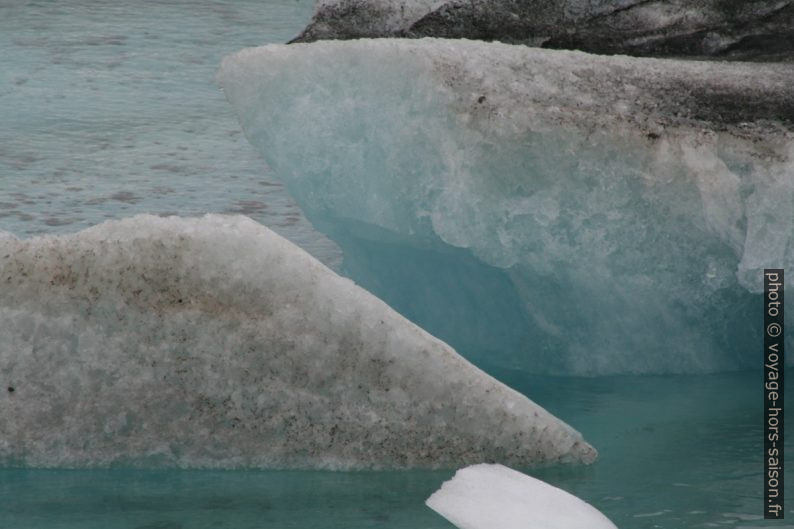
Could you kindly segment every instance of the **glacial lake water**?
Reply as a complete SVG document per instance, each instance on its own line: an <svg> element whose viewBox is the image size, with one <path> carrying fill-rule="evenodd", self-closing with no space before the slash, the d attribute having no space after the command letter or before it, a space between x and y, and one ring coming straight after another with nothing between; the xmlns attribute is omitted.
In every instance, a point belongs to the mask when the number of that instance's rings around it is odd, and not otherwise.
<svg viewBox="0 0 794 529"><path fill-rule="evenodd" d="M0 228L20 236L77 231L108 219L143 213L190 216L211 212L244 214L272 228L330 265L340 257L334 244L313 229L242 133L234 113L214 79L223 56L245 47L285 41L294 36L311 16L313 0L247 1L144 1L131 3L97 0L67 2L0 2L0 47L4 61L0 76Z"/></svg>
<svg viewBox="0 0 794 529"><path fill-rule="evenodd" d="M337 246L314 230L242 135L234 115L213 77L222 56L244 47L288 40L307 22L313 8L313 0L120 2L98 1L45 2L41 1L0 3L0 229L22 236L75 231L106 220L141 213L196 215L208 212L241 212L274 229L331 265L339 261ZM594 504L622 528L794 527L788 523L762 521L762 432L760 371L717 375L578 378L538 377L508 371L492 373L579 429L600 452L600 460L590 467L549 467L527 471ZM165 529L190 528L433 528L452 527L422 503L453 471L354 472L218 471L151 469L53 470L0 468L0 528L18 529L91 528Z"/></svg>

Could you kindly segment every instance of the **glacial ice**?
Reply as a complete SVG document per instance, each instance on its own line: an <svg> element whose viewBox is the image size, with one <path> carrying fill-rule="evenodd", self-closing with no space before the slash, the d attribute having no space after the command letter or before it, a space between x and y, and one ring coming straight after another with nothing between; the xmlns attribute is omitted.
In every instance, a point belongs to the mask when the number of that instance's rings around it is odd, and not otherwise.
<svg viewBox="0 0 794 529"><path fill-rule="evenodd" d="M71 235L18 239L7 233L0 233L0 463L45 466L161 465L187 467L309 467L332 468L450 466L492 459L520 464L559 461L593 461L595 452L578 433L534 403L485 374L379 300L268 229L245 217L209 215L199 219L147 216L111 221Z"/></svg>
<svg viewBox="0 0 794 529"><path fill-rule="evenodd" d="M307 42L326 39L350 39L364 37L424 37L461 38L526 44L551 48L575 49L595 53L677 57L692 56L738 59L791 61L794 56L794 5L774 0L754 0L750 2L727 2L723 0L667 0L661 3L637 0L324 0L319 2L312 20L293 42Z"/></svg>
<svg viewBox="0 0 794 529"><path fill-rule="evenodd" d="M522 473L498 464L479 464L458 470L454 477L448 481L425 502L428 506L461 529L616 529L615 525L595 508L573 495Z"/></svg>
<svg viewBox="0 0 794 529"><path fill-rule="evenodd" d="M794 265L794 70L791 66L609 57L471 41L382 39L271 46L243 50L225 59L218 76L250 142L260 150L315 226L336 241L344 251L344 273L479 365L498 365L538 372L578 374L710 372L760 366L760 304L762 268Z"/></svg>
<svg viewBox="0 0 794 529"><path fill-rule="evenodd" d="M297 38L298 41L321 39L379 37L396 33L404 29L445 3L443 0L318 0L312 22Z"/></svg>

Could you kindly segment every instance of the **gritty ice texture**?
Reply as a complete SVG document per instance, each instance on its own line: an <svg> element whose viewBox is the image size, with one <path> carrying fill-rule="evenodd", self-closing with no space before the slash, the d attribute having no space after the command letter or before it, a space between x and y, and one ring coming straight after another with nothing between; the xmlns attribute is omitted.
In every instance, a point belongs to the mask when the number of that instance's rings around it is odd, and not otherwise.
<svg viewBox="0 0 794 529"><path fill-rule="evenodd" d="M615 525L595 508L575 496L541 481L501 465L479 464L459 470L452 479L447 482L426 501L428 506L461 529L616 529Z"/></svg>
<svg viewBox="0 0 794 529"><path fill-rule="evenodd" d="M300 41L310 41L320 39L344 39L387 36L395 34L410 26L435 9L445 5L443 0L319 0L312 21L295 40Z"/></svg>
<svg viewBox="0 0 794 529"><path fill-rule="evenodd" d="M491 459L523 464L557 461L593 461L596 452L575 431L520 394L478 370L447 346L403 318L375 297L336 274L286 240L244 216L209 216L199 219L145 217L109 222L73 235L22 240L0 236L0 379L3 391L0 409L0 462L42 466L94 466L118 463L214 467L309 467L332 468L451 466Z"/></svg>
<svg viewBox="0 0 794 529"><path fill-rule="evenodd" d="M323 39L349 39L363 37L432 37L492 40L553 48L575 49L596 53L615 53L645 56L707 56L733 59L794 60L794 3L776 0L727 1L721 0L414 0L323 0L318 6L312 21L295 40L305 42Z"/></svg>
<svg viewBox="0 0 794 529"><path fill-rule="evenodd" d="M336 241L344 251L344 273L474 362L542 372L583 374L712 372L760 365L759 295L764 267L794 267L794 70L790 66L609 57L471 41L381 39L270 46L242 51L225 59L218 75L249 139L263 154L316 227Z"/></svg>

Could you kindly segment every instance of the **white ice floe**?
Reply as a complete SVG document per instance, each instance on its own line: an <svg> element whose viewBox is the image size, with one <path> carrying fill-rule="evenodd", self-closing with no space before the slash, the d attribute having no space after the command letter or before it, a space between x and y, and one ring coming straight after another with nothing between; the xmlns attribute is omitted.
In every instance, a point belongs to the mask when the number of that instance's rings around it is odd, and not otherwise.
<svg viewBox="0 0 794 529"><path fill-rule="evenodd" d="M336 468L446 466L492 458L524 464L545 461L593 461L595 452L578 433L532 402L474 367L447 346L391 310L387 305L266 228L245 217L209 215L199 219L143 216L105 223L75 234L24 239L0 235L0 462L44 466L96 466L114 464L174 465L188 467L307 467Z"/></svg>
<svg viewBox="0 0 794 529"><path fill-rule="evenodd" d="M478 464L460 470L425 502L428 506L461 529L616 529L615 525L597 509L573 495L539 480L501 465Z"/></svg>

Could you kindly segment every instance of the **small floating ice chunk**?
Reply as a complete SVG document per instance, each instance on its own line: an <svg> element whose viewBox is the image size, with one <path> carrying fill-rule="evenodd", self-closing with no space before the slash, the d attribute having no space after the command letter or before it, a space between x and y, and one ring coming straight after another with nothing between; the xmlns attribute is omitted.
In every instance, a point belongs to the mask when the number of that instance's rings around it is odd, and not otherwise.
<svg viewBox="0 0 794 529"><path fill-rule="evenodd" d="M461 529L616 529L615 525L598 510L575 496L532 477L498 464L478 464L460 470L425 502L429 507Z"/></svg>

